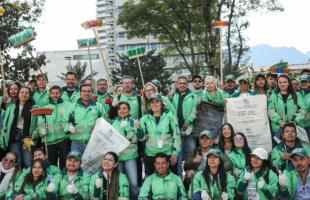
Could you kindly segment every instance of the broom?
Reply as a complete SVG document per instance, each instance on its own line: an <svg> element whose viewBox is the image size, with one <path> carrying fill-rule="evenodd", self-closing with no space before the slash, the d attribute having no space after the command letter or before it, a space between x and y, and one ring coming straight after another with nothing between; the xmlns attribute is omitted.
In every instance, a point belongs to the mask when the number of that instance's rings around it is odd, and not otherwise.
<svg viewBox="0 0 310 200"><path fill-rule="evenodd" d="M35 39L36 34L32 28L28 28L16 34L9 37L9 41L12 45L14 48L18 48L22 46L25 46L27 51L31 57L34 63L39 70L42 75L43 73L40 67L40 66L34 57L31 51L31 49L29 45L29 43Z"/></svg>

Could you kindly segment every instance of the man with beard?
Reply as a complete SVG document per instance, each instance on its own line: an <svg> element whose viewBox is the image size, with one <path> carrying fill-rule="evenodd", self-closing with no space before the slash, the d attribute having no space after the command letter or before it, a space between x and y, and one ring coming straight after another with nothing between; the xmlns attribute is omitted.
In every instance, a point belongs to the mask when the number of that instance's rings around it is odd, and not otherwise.
<svg viewBox="0 0 310 200"><path fill-rule="evenodd" d="M285 170L284 173L279 175L279 182L280 190L279 192L282 197L285 197L290 199L293 200L293 199L298 200L303 200L310 199L310 167L309 169L310 161L309 154L308 154L301 148L297 148L291 152L291 160L293 164L294 168L293 170Z"/></svg>
<svg viewBox="0 0 310 200"><path fill-rule="evenodd" d="M277 81L278 75L274 73L268 73L266 76L267 83L268 87L267 96L271 96L271 95L276 87L277 85Z"/></svg>
<svg viewBox="0 0 310 200"><path fill-rule="evenodd" d="M194 87L193 93L194 93L201 99L203 92L203 81L201 76L200 75L196 75L194 76L193 77L193 89Z"/></svg>
<svg viewBox="0 0 310 200"><path fill-rule="evenodd" d="M234 93L237 88L236 87L235 79L233 75L227 75L225 78L224 92L224 94L225 92L227 97L231 97Z"/></svg>
<svg viewBox="0 0 310 200"><path fill-rule="evenodd" d="M108 88L108 84L106 79L99 79L97 82L97 91L96 95L97 99L97 102L101 104L104 110L104 118L107 119L108 119L108 115L110 108L109 104L106 103L107 99L112 99L111 95L109 94L107 90Z"/></svg>
<svg viewBox="0 0 310 200"><path fill-rule="evenodd" d="M76 103L80 96L79 90L77 84L77 77L76 73L72 72L67 72L66 77L66 82L67 86L62 88L62 99L71 103Z"/></svg>
<svg viewBox="0 0 310 200"><path fill-rule="evenodd" d="M88 199L88 189L90 177L81 169L81 163L82 156L79 152L71 151L67 157L65 170L56 176L49 184L47 188L47 199L64 199L68 200L79 199Z"/></svg>

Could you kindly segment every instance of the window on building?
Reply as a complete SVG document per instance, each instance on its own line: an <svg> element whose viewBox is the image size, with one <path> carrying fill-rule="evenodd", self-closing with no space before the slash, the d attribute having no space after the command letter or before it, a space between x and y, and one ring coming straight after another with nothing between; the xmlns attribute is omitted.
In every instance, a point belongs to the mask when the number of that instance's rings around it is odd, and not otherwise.
<svg viewBox="0 0 310 200"><path fill-rule="evenodd" d="M126 38L127 35L126 32L119 32L118 34L118 38L122 39Z"/></svg>
<svg viewBox="0 0 310 200"><path fill-rule="evenodd" d="M89 55L87 54L83 55L73 55L73 60L89 60ZM99 59L99 54L90 54L90 58L93 60L95 60Z"/></svg>

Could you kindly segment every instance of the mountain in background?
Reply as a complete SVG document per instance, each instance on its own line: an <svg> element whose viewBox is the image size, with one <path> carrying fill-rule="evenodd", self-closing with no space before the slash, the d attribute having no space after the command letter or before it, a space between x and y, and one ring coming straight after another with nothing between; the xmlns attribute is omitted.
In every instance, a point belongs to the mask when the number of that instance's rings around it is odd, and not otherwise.
<svg viewBox="0 0 310 200"><path fill-rule="evenodd" d="M290 64L301 64L306 63L309 61L310 57L310 51L305 54L302 52L293 47L287 48L289 47L274 47L269 45L263 44L262 45L258 45L250 48L250 52L249 53L250 59L254 66L255 67L257 67L270 66L279 62L282 60L289 63Z"/></svg>

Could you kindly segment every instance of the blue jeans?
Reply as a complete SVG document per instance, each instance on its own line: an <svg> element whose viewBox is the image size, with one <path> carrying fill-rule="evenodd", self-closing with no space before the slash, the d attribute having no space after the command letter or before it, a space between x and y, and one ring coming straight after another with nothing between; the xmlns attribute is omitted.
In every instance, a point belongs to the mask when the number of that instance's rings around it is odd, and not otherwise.
<svg viewBox="0 0 310 200"><path fill-rule="evenodd" d="M196 147L196 139L193 134L192 134L185 136L181 136L181 151L179 156L178 157L178 174L181 178L182 176L183 169L182 166L183 162L181 161L185 161L187 158L187 156L188 154L193 152Z"/></svg>
<svg viewBox="0 0 310 200"><path fill-rule="evenodd" d="M87 144L85 142L77 141L72 141L71 144L71 151L76 151L81 153L82 155L84 152Z"/></svg>
<svg viewBox="0 0 310 200"><path fill-rule="evenodd" d="M16 152L18 155L18 165L22 167L23 168L27 168L31 166L32 158L32 152L30 151L25 151L23 148L23 142L21 141L17 142L13 142L10 147L10 151Z"/></svg>
<svg viewBox="0 0 310 200"><path fill-rule="evenodd" d="M138 180L137 167L137 163L136 159L132 159L130 160L124 161L120 161L118 167L119 171L126 174L129 180L130 186L130 195L132 200L137 200L139 191L138 190Z"/></svg>

